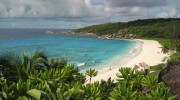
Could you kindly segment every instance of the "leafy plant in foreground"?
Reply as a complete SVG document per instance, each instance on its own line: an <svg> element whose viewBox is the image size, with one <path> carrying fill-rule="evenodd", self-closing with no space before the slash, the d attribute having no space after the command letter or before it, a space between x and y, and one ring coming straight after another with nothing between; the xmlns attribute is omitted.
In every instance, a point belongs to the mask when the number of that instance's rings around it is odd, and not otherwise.
<svg viewBox="0 0 180 100"><path fill-rule="evenodd" d="M102 100L103 94L102 89L101 91L101 86L99 82L95 82L94 84L85 84L87 85L83 87L84 92L85 92L84 96L84 100Z"/></svg>
<svg viewBox="0 0 180 100"><path fill-rule="evenodd" d="M19 58L19 55L11 59L11 57L7 58L5 57L0 60L3 67L2 68L6 68L5 66L16 68L15 65L17 64L22 72L25 73L27 79L18 78L14 81L6 80L7 77L3 78L4 74L0 77L0 99L6 99L10 100L14 99L23 100L35 99L58 100L115 100L120 100L118 99L127 100L154 100L153 96L157 98L154 99L174 100L176 98L170 95L170 89L163 84L157 82L157 74L149 73L145 74L144 71L137 71L130 68L123 68L119 69L119 73L117 75L118 78L116 83L112 80L110 78L106 81L96 82L92 83L85 83L85 79L86 81L85 75L81 74L79 68L72 65L67 65L67 62L62 60L61 61L57 60L53 61L47 59L47 63L43 63L41 58L37 59L37 63L33 61L36 66L35 68L29 69L30 63L27 56L24 56L24 58ZM97 71L90 69L86 71L86 75L89 75L90 79L88 80L91 82L91 78L97 75ZM37 65L42 64L48 69L44 70L36 69ZM156 73L160 70L163 65L159 65L156 67L151 69ZM17 69L12 69L12 71L17 71ZM18 73L22 76L24 74ZM3 73L6 71L3 69ZM62 61L64 63L59 63ZM38 68L43 68L42 66ZM29 72L27 73L27 69Z"/></svg>
<svg viewBox="0 0 180 100"><path fill-rule="evenodd" d="M126 82L121 82L123 83L118 84L118 86L114 88L113 93L112 91L110 95L112 95L108 98L111 100L136 100L137 96L136 95L137 91L134 91L133 88L133 84L128 85Z"/></svg>
<svg viewBox="0 0 180 100"><path fill-rule="evenodd" d="M90 67L90 69L86 71L86 75L89 76L89 83L91 83L91 78L96 76L98 72L99 71L95 71L95 69L91 69Z"/></svg>
<svg viewBox="0 0 180 100"><path fill-rule="evenodd" d="M121 68L120 67L119 72L117 75L118 79L117 80L118 82L125 81L128 83L135 77L135 71L130 68Z"/></svg>
<svg viewBox="0 0 180 100"><path fill-rule="evenodd" d="M163 83L158 83L155 87L155 88L150 91L151 92L146 95L146 96L148 100L175 100L176 98L176 96L170 96L169 92L170 94L170 88L166 87Z"/></svg>

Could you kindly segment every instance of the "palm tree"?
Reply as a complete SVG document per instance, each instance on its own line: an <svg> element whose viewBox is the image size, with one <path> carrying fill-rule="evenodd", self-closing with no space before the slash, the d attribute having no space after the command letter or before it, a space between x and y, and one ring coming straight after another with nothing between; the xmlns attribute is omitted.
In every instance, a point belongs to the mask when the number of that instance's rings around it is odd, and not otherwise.
<svg viewBox="0 0 180 100"><path fill-rule="evenodd" d="M1 65L0 69L2 76L6 78L8 81L12 81L16 82L20 79L23 80L27 78L27 76L25 72L24 71L23 66L22 66L20 57L15 54L11 53L8 53L7 51L7 53L0 55L0 67Z"/></svg>
<svg viewBox="0 0 180 100"><path fill-rule="evenodd" d="M23 57L22 63L27 74L31 74L30 73L34 71L32 70L45 70L50 68L48 61L47 55L43 52L39 51L36 51L35 54L34 54L31 56L29 56L25 53L24 52L22 59Z"/></svg>
<svg viewBox="0 0 180 100"><path fill-rule="evenodd" d="M37 70L42 70L49 69L49 65L47 56L44 52L36 51L34 55L30 57L29 62L29 66L31 70L35 68Z"/></svg>
<svg viewBox="0 0 180 100"><path fill-rule="evenodd" d="M22 57L16 54L11 53L7 53L0 55L0 66L1 66L0 68L2 76L6 78L6 79L10 81L17 82L19 80L26 80L28 76L32 71L33 73L33 70L44 70L49 68L47 56L42 52L36 51L34 55L30 57L26 54L22 55L24 56Z"/></svg>
<svg viewBox="0 0 180 100"><path fill-rule="evenodd" d="M95 71L95 69L91 69L90 67L90 69L86 71L86 76L87 74L90 78L89 81L90 79L89 83L91 83L91 78L97 76L98 71Z"/></svg>

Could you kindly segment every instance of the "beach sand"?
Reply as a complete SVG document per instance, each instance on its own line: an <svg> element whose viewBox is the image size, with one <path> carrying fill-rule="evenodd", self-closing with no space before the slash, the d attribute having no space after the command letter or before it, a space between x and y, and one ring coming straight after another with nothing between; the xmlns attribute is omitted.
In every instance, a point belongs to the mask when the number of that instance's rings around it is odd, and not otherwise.
<svg viewBox="0 0 180 100"><path fill-rule="evenodd" d="M134 57L128 61L128 62L121 66L120 67L119 65L119 62L121 62L117 60L113 62L113 65L108 65L110 66L119 66L119 67L113 68L115 69L107 70L106 72L100 73L95 77L93 77L91 82L99 81L102 80L106 80L110 77L115 80L116 78L116 73L118 73L118 69L121 67L129 67L133 68L135 64L138 65L140 65L138 64L144 62L148 65L151 66L156 65L162 63L162 60L163 58L168 56L167 54L163 54L160 47L162 47L158 42L153 40L149 40L135 39L137 41L141 41L142 43L142 48L140 52Z"/></svg>

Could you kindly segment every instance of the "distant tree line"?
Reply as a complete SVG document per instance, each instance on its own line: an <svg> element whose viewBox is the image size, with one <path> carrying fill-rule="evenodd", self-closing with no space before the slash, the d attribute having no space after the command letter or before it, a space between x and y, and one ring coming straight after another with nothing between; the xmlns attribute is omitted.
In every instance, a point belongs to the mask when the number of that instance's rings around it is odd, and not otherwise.
<svg viewBox="0 0 180 100"><path fill-rule="evenodd" d="M156 38L158 40L157 38L169 40L168 42L170 43L171 41L171 45L170 45L166 42L168 44L162 45L164 46L168 46L169 49L173 49L172 48L174 44L174 49L177 49L175 50L180 51L180 18L171 18L163 19L165 18L160 18L158 19L149 19L137 20L124 23L120 22L114 23L109 23L97 25L95 25L83 28L75 30L74 31L78 33L79 32L89 33L93 33L97 35L114 34L118 33L118 31L126 29L124 30L128 30L123 33L124 34L136 34L137 36L137 38L141 38L152 39Z"/></svg>

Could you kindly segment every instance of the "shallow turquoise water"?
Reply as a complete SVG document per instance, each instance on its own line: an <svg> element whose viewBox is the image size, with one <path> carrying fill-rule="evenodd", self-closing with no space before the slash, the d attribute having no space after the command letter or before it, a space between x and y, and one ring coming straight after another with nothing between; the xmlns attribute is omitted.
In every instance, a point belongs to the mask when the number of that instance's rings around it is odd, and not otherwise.
<svg viewBox="0 0 180 100"><path fill-rule="evenodd" d="M128 55L132 54L136 52L134 49L135 47L138 43L134 41L122 40L111 40L103 39L88 37L83 37L70 35L50 34L46 34L44 33L48 30L20 30L22 31L16 30L1 30L0 35L0 51L1 53L9 51L18 53L27 52L30 54L34 52L38 49L47 52L48 56L51 57L63 58L67 59L69 63L73 64L80 67L80 69L85 70L91 67L93 68L96 66L102 65L108 63L110 60L118 55ZM61 31L59 30L53 30L56 31Z"/></svg>

